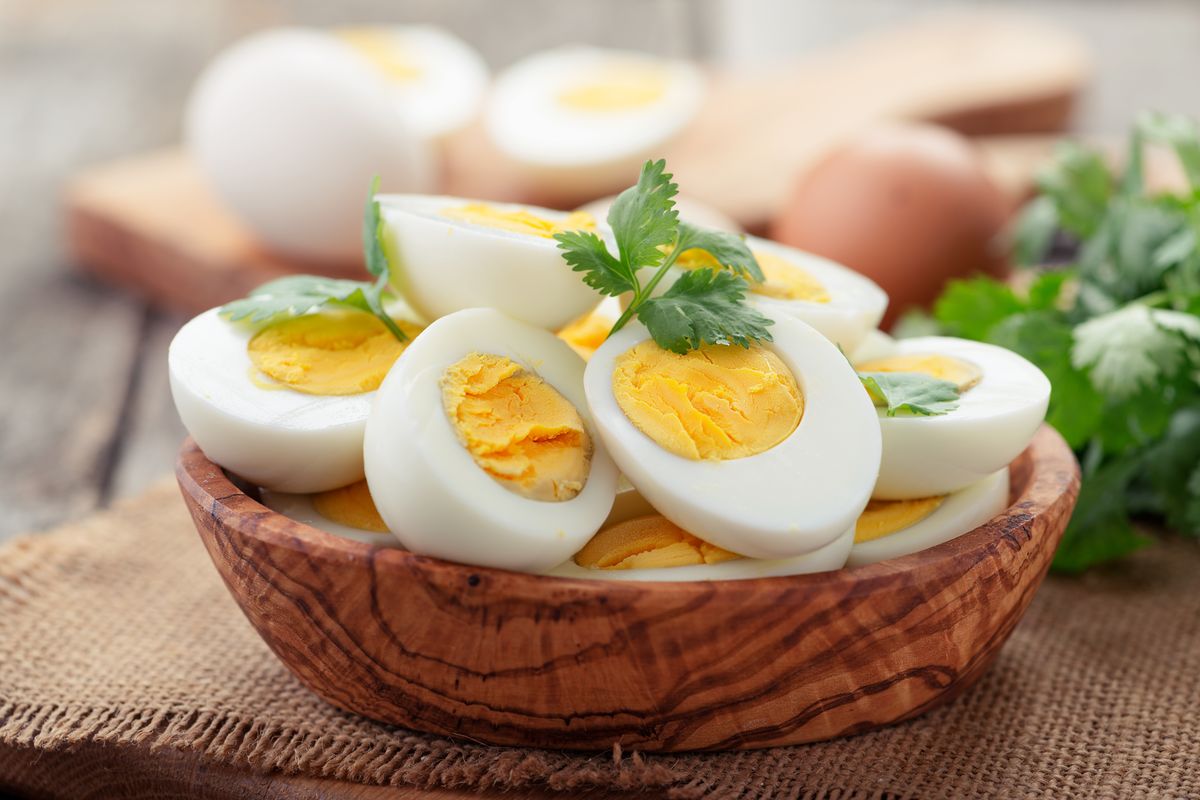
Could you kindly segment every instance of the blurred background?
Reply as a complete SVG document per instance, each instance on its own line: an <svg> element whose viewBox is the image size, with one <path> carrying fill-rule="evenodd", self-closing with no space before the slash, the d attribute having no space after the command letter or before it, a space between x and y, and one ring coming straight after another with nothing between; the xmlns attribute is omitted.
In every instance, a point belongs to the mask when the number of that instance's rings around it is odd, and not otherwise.
<svg viewBox="0 0 1200 800"><path fill-rule="evenodd" d="M788 65L850 46L852 42L932 18L1003 11L1040 19L1081 46L1087 76L1065 119L1072 130L1102 137L1123 135L1137 110L1149 107L1200 112L1195 77L1200 71L1200 5L1182 0L1059 0L1017 3L856 0L834 4L807 0L606 0L563 2L552 0L428 0L401 2L278 0L0 0L0 538L68 518L138 490L169 471L183 433L171 405L166 380L166 346L186 315L148 303L143 296L80 273L68 246L62 204L67 185L82 168L178 143L189 89L207 62L226 45L255 31L286 24L326 26L372 22L433 23L447 28L477 49L493 72L540 50L575 41L705 62L716 72L788 75ZM812 103L794 112L818 127L827 107ZM1030 133L1060 123L1034 120L997 134ZM855 99L830 90L830 107L854 104ZM887 75L887 49L872 69ZM804 81L817 81L820 70L808 70ZM1011 64L1024 57L1017 41ZM720 206L720 190L705 200ZM725 157L713 144L711 160Z"/></svg>

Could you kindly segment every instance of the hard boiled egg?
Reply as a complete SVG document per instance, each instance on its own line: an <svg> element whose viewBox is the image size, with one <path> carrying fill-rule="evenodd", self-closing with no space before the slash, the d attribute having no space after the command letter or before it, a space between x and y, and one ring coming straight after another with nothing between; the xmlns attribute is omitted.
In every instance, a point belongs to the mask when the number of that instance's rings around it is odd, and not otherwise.
<svg viewBox="0 0 1200 800"><path fill-rule="evenodd" d="M883 454L874 499L900 500L949 494L986 478L1011 463L1025 448L1044 418L1050 394L1050 382L1037 367L1010 350L983 343L947 337L919 337L897 340L894 355L855 363L860 372L919 372L956 383L962 392L957 408L941 416L919 416L901 412L889 417L881 407L877 412L883 439Z"/></svg>
<svg viewBox="0 0 1200 800"><path fill-rule="evenodd" d="M858 521L853 545L847 561L849 567L859 566L916 552L944 543L976 528L998 514L1008 505L1009 477L1008 469L1004 468L978 482L948 495L906 500L872 500Z"/></svg>
<svg viewBox="0 0 1200 800"><path fill-rule="evenodd" d="M182 422L209 459L263 488L290 493L311 493L340 487L363 478L363 434L374 391L405 347L373 316L356 311L320 312L257 327L229 322L215 308L189 321L172 340L168 355L170 386ZM412 324L400 323L411 338L420 330Z"/></svg>
<svg viewBox="0 0 1200 800"><path fill-rule="evenodd" d="M613 505L618 473L596 433L582 388L583 361L553 334L489 309L477 308L446 315L427 328L392 369L380 389L366 427L364 450L367 481L382 518L406 547L415 552L469 564L528 571L543 571L568 559L599 529Z"/></svg>
<svg viewBox="0 0 1200 800"><path fill-rule="evenodd" d="M395 100L393 84L348 44L322 31L299 29L280 29L248 37L221 54L206 68L193 89L186 112L185 136L188 149L223 204L268 247L301 259L356 261L361 259L362 199L373 176L379 175L384 189L394 191L429 191L435 176L433 155Z"/></svg>
<svg viewBox="0 0 1200 800"><path fill-rule="evenodd" d="M386 228L385 239L398 290L418 312L431 320L466 308L489 307L537 327L558 330L597 306L597 295L565 261L552 235L564 230L597 230L596 222L588 214L440 196L390 195L378 197Z"/></svg>
<svg viewBox="0 0 1200 800"><path fill-rule="evenodd" d="M870 497L880 459L880 435L873 408L852 368L837 348L812 327L791 317L780 317L771 329L775 341L750 347L708 346L681 356L659 348L641 325L630 325L608 339L588 362L585 381L587 395L600 435L622 471L661 514L686 531L725 550L757 558L782 558L807 554L828 545L850 528Z"/></svg>
<svg viewBox="0 0 1200 800"><path fill-rule="evenodd" d="M574 558L547 573L554 576L606 580L655 581L685 581L741 579L800 574L836 570L845 565L854 537L854 529L849 529L826 546L806 555L776 559L750 559L717 547L693 536L660 515L655 514L636 518L602 529Z"/></svg>
<svg viewBox="0 0 1200 800"><path fill-rule="evenodd" d="M705 81L699 69L690 63L663 59L642 54L580 46L569 46L537 54L516 63L497 76L485 116L487 129L499 150L526 169L529 179L551 191L568 190L572 195L597 194L623 185L645 159L655 157L695 117L705 94Z"/></svg>
<svg viewBox="0 0 1200 800"><path fill-rule="evenodd" d="M399 547L400 543L390 532L375 508L365 481L359 481L347 486L315 494L293 494L261 490L260 495L263 505L294 520L338 536L382 547Z"/></svg>

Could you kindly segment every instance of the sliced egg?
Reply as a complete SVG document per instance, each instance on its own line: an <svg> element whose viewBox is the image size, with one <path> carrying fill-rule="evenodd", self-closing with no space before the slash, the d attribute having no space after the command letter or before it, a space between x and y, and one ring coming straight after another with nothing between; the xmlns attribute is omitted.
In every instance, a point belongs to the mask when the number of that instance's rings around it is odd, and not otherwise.
<svg viewBox="0 0 1200 800"><path fill-rule="evenodd" d="M367 481L382 518L405 546L415 552L464 563L526 571L541 571L565 561L585 543L609 515L616 491L617 471L595 431L582 386L583 361L553 334L490 309L476 308L445 316L429 326L394 366L379 391L367 425L364 448Z"/></svg>
<svg viewBox="0 0 1200 800"><path fill-rule="evenodd" d="M400 543L390 532L375 508L364 480L343 487L316 494L292 494L262 490L260 494L263 505L296 521L325 531L334 535L382 547L400 547Z"/></svg>
<svg viewBox="0 0 1200 800"><path fill-rule="evenodd" d="M920 372L957 383L962 391L957 408L941 416L921 416L903 413L888 417L884 408L877 411L883 438L883 457L873 498L899 500L949 494L975 483L1005 467L1024 450L1045 416L1051 383L1039 369L1021 356L998 346L948 337L920 337L896 341L893 355L862 361L855 365L860 372Z"/></svg>
<svg viewBox="0 0 1200 800"><path fill-rule="evenodd" d="M527 169L529 179L553 190L567 189L573 194L595 194L622 186L646 159L656 156L695 116L705 95L705 80L696 65L635 53L580 46L568 46L537 54L516 63L497 76L485 116L486 128L500 151Z"/></svg>
<svg viewBox="0 0 1200 800"><path fill-rule="evenodd" d="M570 323L558 331L557 335L566 342L587 362L603 343L623 310L617 297L606 297L595 309Z"/></svg>
<svg viewBox="0 0 1200 800"><path fill-rule="evenodd" d="M855 567L920 551L951 540L982 525L1005 509L1008 503L1009 485L1008 469L1004 468L969 486L947 495L909 500L872 500L858 521L854 542L846 565Z"/></svg>
<svg viewBox="0 0 1200 800"><path fill-rule="evenodd" d="M600 435L621 470L660 513L685 530L721 548L755 558L781 558L807 554L828 545L851 527L870 497L880 459L880 435L873 408L852 368L839 350L812 327L784 316L771 328L775 341L748 348L708 346L682 357L659 348L641 325L630 325L608 339L588 363L584 384Z"/></svg>
<svg viewBox="0 0 1200 800"><path fill-rule="evenodd" d="M748 236L745 242L756 257L765 279L762 283L753 283L747 296L768 318L777 319L782 316L792 316L812 326L847 353L853 352L879 324L887 307L887 296L875 283L855 271L820 257L761 238ZM663 293L685 270L713 266L712 257L704 251L692 250L682 254L657 289L657 293Z"/></svg>
<svg viewBox="0 0 1200 800"><path fill-rule="evenodd" d="M389 83L395 101L412 129L425 138L438 138L465 127L478 113L489 82L489 73L483 58L463 41L440 28L426 25L341 28L333 32L335 36L359 55Z"/></svg>
<svg viewBox="0 0 1200 800"><path fill-rule="evenodd" d="M229 322L214 308L189 321L172 340L168 356L171 393L183 424L209 459L263 488L290 493L320 492L363 479L363 433L375 390L405 347L373 316L355 311L321 312L258 327ZM409 322L400 325L412 338L420 330Z"/></svg>
<svg viewBox="0 0 1200 800"><path fill-rule="evenodd" d="M552 235L563 230L597 230L596 221L587 214L451 197L395 195L378 197L386 229L384 237L395 272L396 286L416 311L431 320L467 308L492 307L514 318L542 328L558 330L597 306L597 296L565 262Z"/></svg>
<svg viewBox="0 0 1200 800"><path fill-rule="evenodd" d="M894 355L897 351L896 340L888 334L878 329L874 329L868 332L857 348L848 354L852 363L857 363L884 358Z"/></svg>
<svg viewBox="0 0 1200 800"><path fill-rule="evenodd" d="M659 514L634 518L603 529L573 558L549 571L549 575L600 580L667 581L729 580L803 574L840 569L845 563L853 542L854 530L849 529L825 546L805 555L775 559L750 559L716 547L691 535Z"/></svg>

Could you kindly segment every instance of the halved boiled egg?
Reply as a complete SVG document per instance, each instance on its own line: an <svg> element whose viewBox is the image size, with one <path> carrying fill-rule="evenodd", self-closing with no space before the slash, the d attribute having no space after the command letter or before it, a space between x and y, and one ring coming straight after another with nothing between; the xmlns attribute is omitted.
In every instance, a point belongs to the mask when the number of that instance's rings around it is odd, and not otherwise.
<svg viewBox="0 0 1200 800"><path fill-rule="evenodd" d="M860 372L916 372L956 383L961 392L957 408L941 416L921 416L904 413L889 417L881 407L877 412L883 439L883 456L873 498L892 500L921 498L952 493L979 481L1005 467L1024 450L1044 418L1050 394L1050 382L1038 368L1016 353L993 345L947 337L920 337L896 341L893 355L857 362L854 367Z"/></svg>
<svg viewBox="0 0 1200 800"><path fill-rule="evenodd" d="M487 130L499 149L528 171L528 177L552 190L568 189L573 195L595 194L622 186L646 159L656 156L695 116L705 95L705 79L695 64L636 53L569 45L522 59L497 76L485 116Z"/></svg>
<svg viewBox="0 0 1200 800"><path fill-rule="evenodd" d="M398 289L416 311L431 320L466 308L489 307L538 327L557 330L597 306L597 295L564 260L552 235L565 230L598 230L595 220L588 214L443 196L403 195L378 196L386 229L384 238Z"/></svg>
<svg viewBox="0 0 1200 800"><path fill-rule="evenodd" d="M479 307L448 315L431 324L398 361L380 388L368 421L364 444L366 477L380 514L401 542L413 552L470 564L539 572L563 562L579 549L603 523L613 505L618 472L596 434L583 390L583 361L553 333Z"/></svg>
<svg viewBox="0 0 1200 800"><path fill-rule="evenodd" d="M261 490L260 495L263 505L296 521L318 528L335 535L382 547L400 547L400 542L391 533L376 510L365 481L359 481L347 486L314 494L294 494Z"/></svg>
<svg viewBox="0 0 1200 800"><path fill-rule="evenodd" d="M652 514L631 519L602 529L570 560L546 573L553 576L605 580L667 581L728 580L802 574L840 569L846 562L854 537L853 529L848 530L825 546L805 555L774 559L750 559L715 546L688 533L660 515Z"/></svg>
<svg viewBox="0 0 1200 800"><path fill-rule="evenodd" d="M257 327L228 321L214 308L189 321L172 340L168 357L171 390L181 421L209 459L261 487L283 492L306 493L333 489L363 479L363 434L373 394L406 345L395 338L376 317L356 311L321 311ZM411 338L420 331L417 326L401 321L401 327Z"/></svg>
<svg viewBox="0 0 1200 800"><path fill-rule="evenodd" d="M887 307L888 297L874 282L857 272L823 258L761 238L748 236L745 242L755 256L766 280L761 283L752 283L746 298L772 320L786 315L798 318L815 328L847 353L853 352L879 324ZM681 254L657 289L662 293L687 269L714 267L713 257L705 251L689 250Z"/></svg>
<svg viewBox="0 0 1200 800"><path fill-rule="evenodd" d="M614 460L655 509L683 529L716 546L754 558L780 558L807 554L828 545L850 528L870 497L880 459L880 435L873 408L850 364L832 343L797 318L781 317L771 329L774 340L749 347L708 346L681 356L660 348L641 325L630 325L608 339L588 362L584 384L597 427Z"/></svg>
<svg viewBox="0 0 1200 800"><path fill-rule="evenodd" d="M946 495L904 500L872 500L859 518L847 565L853 567L910 554L944 543L976 528L1001 512L1008 505L1009 475L1007 467L967 487Z"/></svg>
<svg viewBox="0 0 1200 800"><path fill-rule="evenodd" d="M426 25L386 26L379 25L336 29L333 35L367 61L369 65L386 79L393 92L394 99L412 130L427 138L438 138L462 128L477 115L489 81L489 72L482 57L463 41L440 28Z"/></svg>

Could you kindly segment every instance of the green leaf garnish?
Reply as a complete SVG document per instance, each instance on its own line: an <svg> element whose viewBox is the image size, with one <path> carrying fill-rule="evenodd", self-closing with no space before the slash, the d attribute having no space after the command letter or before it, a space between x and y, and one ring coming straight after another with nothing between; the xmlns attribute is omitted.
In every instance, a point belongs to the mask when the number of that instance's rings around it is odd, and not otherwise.
<svg viewBox="0 0 1200 800"><path fill-rule="evenodd" d="M383 299L388 290L391 274L390 264L383 246L384 225L379 204L375 198L380 179L375 176L370 186L365 208L362 233L366 269L376 279L372 282L348 280L309 275L293 275L273 280L252 290L247 297L223 305L219 313L232 321L247 320L254 323L263 323L283 318L300 316L330 306L357 310L375 315L399 341L406 341L408 337L384 309Z"/></svg>
<svg viewBox="0 0 1200 800"><path fill-rule="evenodd" d="M943 415L957 408L960 393L955 383L914 372L860 372L858 376L875 404L886 409L887 417L895 416L902 411L923 416Z"/></svg>
<svg viewBox="0 0 1200 800"><path fill-rule="evenodd" d="M601 237L591 232L569 231L554 235L565 261L581 275L586 284L606 296L633 294L629 304L610 332L611 336L636 315L661 347L682 354L707 344L748 346L755 341L771 341L770 320L744 302L749 280L763 281L760 267L741 236L702 228L680 221L675 207L676 186L662 159L644 164L637 183L617 196L607 216L617 248L615 256ZM682 252L693 249L709 253L718 268L691 270L658 297L654 291ZM655 271L644 283L638 272L648 268Z"/></svg>

